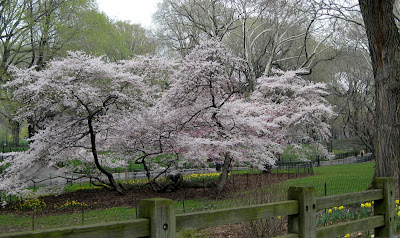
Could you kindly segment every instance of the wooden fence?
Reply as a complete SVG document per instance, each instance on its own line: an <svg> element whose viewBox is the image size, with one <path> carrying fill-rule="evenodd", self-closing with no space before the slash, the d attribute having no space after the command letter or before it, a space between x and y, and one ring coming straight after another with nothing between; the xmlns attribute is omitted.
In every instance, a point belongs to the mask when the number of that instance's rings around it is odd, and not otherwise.
<svg viewBox="0 0 400 238"><path fill-rule="evenodd" d="M300 237L336 237L350 233L374 229L376 237L388 238L397 237L396 224L396 214L394 182L393 178L376 178L373 184L373 189L361 192L324 197L315 197L315 190L310 187L290 187L288 193L288 200L281 202L207 211L182 214L175 215L174 201L167 199L156 198L141 200L139 207L139 219L122 222L89 225L30 232L24 232L0 235L0 237L77 237L81 238L88 237L141 237L146 236L157 237L175 237L177 231L189 229L197 229L228 224L237 223L280 216L288 216L288 234L279 238ZM328 226L316 228L316 211L337 206L366 202L374 200L374 216Z"/></svg>

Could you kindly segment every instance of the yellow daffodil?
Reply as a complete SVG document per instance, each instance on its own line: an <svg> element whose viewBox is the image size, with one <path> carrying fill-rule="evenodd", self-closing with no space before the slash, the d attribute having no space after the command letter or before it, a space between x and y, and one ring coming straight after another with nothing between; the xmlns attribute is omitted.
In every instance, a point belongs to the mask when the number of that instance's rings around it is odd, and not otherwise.
<svg viewBox="0 0 400 238"><path fill-rule="evenodd" d="M281 220L281 216L278 216L277 219Z"/></svg>
<svg viewBox="0 0 400 238"><path fill-rule="evenodd" d="M350 234L346 234L345 237L346 238L350 238Z"/></svg>
<svg viewBox="0 0 400 238"><path fill-rule="evenodd" d="M365 204L361 204L361 208L364 208L365 206Z"/></svg>
<svg viewBox="0 0 400 238"><path fill-rule="evenodd" d="M337 209L342 210L344 209L344 206L341 206Z"/></svg>
<svg viewBox="0 0 400 238"><path fill-rule="evenodd" d="M332 209L330 209L329 208L328 213L332 213Z"/></svg>
<svg viewBox="0 0 400 238"><path fill-rule="evenodd" d="M395 200L395 203L398 205L400 201L399 200Z"/></svg>

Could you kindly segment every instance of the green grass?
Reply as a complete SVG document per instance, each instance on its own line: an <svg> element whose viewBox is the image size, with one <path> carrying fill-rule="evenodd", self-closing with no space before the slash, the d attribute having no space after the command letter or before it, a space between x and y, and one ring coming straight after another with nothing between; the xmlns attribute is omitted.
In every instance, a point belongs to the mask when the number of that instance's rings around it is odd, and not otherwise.
<svg viewBox="0 0 400 238"><path fill-rule="evenodd" d="M136 209L134 208L116 207L107 209L84 212L84 224L104 223L109 222L121 221L133 219L136 219ZM40 216L35 216L35 229L46 229L58 227L69 227L78 225L82 225L82 213L80 212L64 215ZM28 216L16 215L4 214L6 215L0 215L0 233L6 233L32 230L32 216Z"/></svg>
<svg viewBox="0 0 400 238"><path fill-rule="evenodd" d="M327 188L327 196L331 195L362 191L367 189L371 182L373 177L374 169L374 162L369 162L367 163L352 164L346 165L341 165L322 167L318 167L314 168L314 176L312 176L300 179L286 181L284 184L287 184L289 186L297 185L302 186L311 186L315 188L317 196L325 196L325 183Z"/></svg>
<svg viewBox="0 0 400 238"><path fill-rule="evenodd" d="M342 150L334 150L332 151L336 156L336 154L340 154L345 153L350 151Z"/></svg>
<svg viewBox="0 0 400 238"><path fill-rule="evenodd" d="M177 235L178 238L206 238L211 237L204 232L200 230L195 229L193 230L186 230L178 232Z"/></svg>
<svg viewBox="0 0 400 238"><path fill-rule="evenodd" d="M24 146L22 145L18 147L12 146L0 146L0 152L6 153L11 152L27 151L29 148L28 146Z"/></svg>
<svg viewBox="0 0 400 238"><path fill-rule="evenodd" d="M102 187L98 187L90 184L91 183L77 183L70 185L66 186L65 190L63 191L66 192L71 192L80 190L91 189L102 189Z"/></svg>

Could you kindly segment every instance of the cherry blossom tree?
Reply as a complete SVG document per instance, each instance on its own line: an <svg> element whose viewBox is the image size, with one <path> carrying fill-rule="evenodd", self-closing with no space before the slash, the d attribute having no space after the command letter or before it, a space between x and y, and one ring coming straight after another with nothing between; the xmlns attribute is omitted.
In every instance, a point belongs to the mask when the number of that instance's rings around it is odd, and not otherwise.
<svg viewBox="0 0 400 238"><path fill-rule="evenodd" d="M335 114L325 97L329 94L326 91L326 85L322 83L315 83L305 80L300 76L304 73L302 70L285 72L281 71L275 71L273 76L258 78L257 87L253 97L257 97L257 100L268 104L279 105L279 112L275 121L281 126L281 132L284 136L285 141L292 141L294 146L293 152L300 158L305 159L304 147L298 145L301 140L309 141L314 143L317 151L325 157L330 157L325 148L318 141L326 141L330 133L329 119Z"/></svg>
<svg viewBox="0 0 400 238"><path fill-rule="evenodd" d="M223 163L222 172L217 188L218 194L224 190L227 180L229 169L233 161L250 163L255 166L262 167L268 164L274 164L276 154L283 152L282 142L294 131L300 136L314 132L326 137L329 133L327 120L334 113L322 96L326 94L323 90L324 85L310 83L298 76L301 72L278 73L274 76L259 78L256 90L249 96L243 94L246 80L242 76L244 62L240 59L235 57L217 41L210 40L202 43L186 56L180 68L174 76L176 80L160 101L163 109L168 111L167 116L178 132L176 142L187 162L195 164L207 164L211 161Z"/></svg>
<svg viewBox="0 0 400 238"><path fill-rule="evenodd" d="M82 163L81 167L97 169L98 172L106 176L108 181L103 180L98 175L96 185L101 185L115 189L120 194L125 194L122 186L115 181L112 174L105 167L117 167L126 162L122 160L116 160L111 156L99 154L99 149L104 151L103 144L107 139L108 133L116 124L116 120L122 113L140 111L146 101L146 88L140 77L133 74L120 65L104 62L100 57L92 57L80 52L70 53L66 59L51 62L46 69L37 72L35 68L25 69L14 69L14 75L15 79L5 86L10 90L14 90L13 94L16 99L25 105L20 111L18 119L23 120L27 118L33 119L41 125L41 129L32 138L29 151L11 156L1 163L9 165L2 176L0 190L22 192L26 186L23 174L35 164L40 163L49 166L62 162L68 165L62 168L64 172L77 169L70 161L79 159Z"/></svg>

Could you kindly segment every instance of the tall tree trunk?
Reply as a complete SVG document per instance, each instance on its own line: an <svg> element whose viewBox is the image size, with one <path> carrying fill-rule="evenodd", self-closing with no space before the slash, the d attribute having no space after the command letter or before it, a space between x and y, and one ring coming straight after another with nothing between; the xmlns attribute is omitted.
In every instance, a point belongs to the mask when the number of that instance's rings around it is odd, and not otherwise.
<svg viewBox="0 0 400 238"><path fill-rule="evenodd" d="M268 59L267 64L264 71L263 76L266 77L270 76L271 74L273 60L275 56L277 48L278 42L278 32L276 32L274 38L273 42L272 43L272 47L270 55Z"/></svg>
<svg viewBox="0 0 400 238"><path fill-rule="evenodd" d="M375 81L376 111L376 128L375 151L376 160L375 175L384 177L391 176L397 176L399 170L400 150L400 51L400 35L394 19L393 9L395 0L359 0L361 10L365 24L369 45Z"/></svg>
<svg viewBox="0 0 400 238"><path fill-rule="evenodd" d="M228 179L229 170L231 165L232 159L229 152L228 152L224 154L224 163L222 168L222 172L218 181L217 190L217 195L220 195L225 190Z"/></svg>
<svg viewBox="0 0 400 238"><path fill-rule="evenodd" d="M247 31L246 26L247 22L247 18L245 17L242 21L243 41L243 50L245 58L247 62L249 72L248 87L248 91L250 92L254 91L255 86L256 82L256 74L254 68L252 56L252 52L251 48L252 48L249 37L247 37Z"/></svg>
<svg viewBox="0 0 400 238"><path fill-rule="evenodd" d="M18 121L14 121L14 120L10 122L12 127L12 141L14 142L12 142L14 146L19 146L19 142L20 136L19 138L20 128L20 123Z"/></svg>
<svg viewBox="0 0 400 238"><path fill-rule="evenodd" d="M11 130L12 139L12 143L10 143L14 146L18 146L19 144L19 139L20 123L17 121L10 119L9 120L9 126Z"/></svg>

